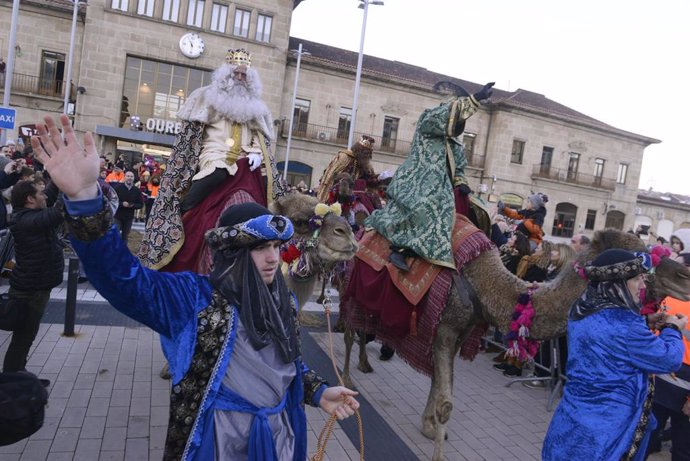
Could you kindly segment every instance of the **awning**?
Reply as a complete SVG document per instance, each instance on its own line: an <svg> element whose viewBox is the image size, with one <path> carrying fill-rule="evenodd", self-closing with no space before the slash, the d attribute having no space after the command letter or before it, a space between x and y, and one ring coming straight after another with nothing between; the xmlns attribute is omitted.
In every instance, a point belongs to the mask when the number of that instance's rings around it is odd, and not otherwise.
<svg viewBox="0 0 690 461"><path fill-rule="evenodd" d="M95 133L101 136L111 137L126 141L129 141L142 144L151 144L168 147L172 147L175 140L175 136L171 135L142 131L138 131L116 127L105 125L96 125Z"/></svg>

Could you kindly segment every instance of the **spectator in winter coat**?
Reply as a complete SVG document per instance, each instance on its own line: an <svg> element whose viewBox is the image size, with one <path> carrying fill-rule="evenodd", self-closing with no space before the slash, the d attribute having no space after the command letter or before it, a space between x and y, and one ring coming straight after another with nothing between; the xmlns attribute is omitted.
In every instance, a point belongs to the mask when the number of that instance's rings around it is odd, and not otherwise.
<svg viewBox="0 0 690 461"><path fill-rule="evenodd" d="M497 211L512 219L521 220L516 229L528 236L533 252L541 242L544 235L542 228L546 214L546 210L545 205L548 201L548 197L544 194L540 193L536 193L528 196L525 208L517 211L505 206L502 201L497 202Z"/></svg>
<svg viewBox="0 0 690 461"><path fill-rule="evenodd" d="M19 179L19 172L18 168L19 162L15 161L9 161L0 172L0 190L3 190L13 186ZM4 200L0 196L0 230L7 228L7 209Z"/></svg>
<svg viewBox="0 0 690 461"><path fill-rule="evenodd" d="M134 174L129 170L124 176L124 183L112 183L113 187L119 199L119 205L114 217L115 224L120 231L123 240L127 243L134 218L134 211L143 207L143 201L141 191L134 184Z"/></svg>
<svg viewBox="0 0 690 461"><path fill-rule="evenodd" d="M678 262L683 262L683 260L678 258L683 254L687 254L690 253L690 229L684 228L676 230L671 236L670 240L672 252L672 257L680 261Z"/></svg>
<svg viewBox="0 0 690 461"><path fill-rule="evenodd" d="M22 322L14 331L4 359L3 372L24 370L29 351L38 331L41 319L50 297L51 290L63 281L64 259L63 250L57 234L57 229L64 219L60 207L51 207L58 195L58 190L51 182L45 191L40 191L33 182L21 181L13 187L11 201L14 210L9 224L15 243L15 264L10 281L9 298L10 302L21 303L26 314ZM42 380L45 386L50 383L46 380Z"/></svg>

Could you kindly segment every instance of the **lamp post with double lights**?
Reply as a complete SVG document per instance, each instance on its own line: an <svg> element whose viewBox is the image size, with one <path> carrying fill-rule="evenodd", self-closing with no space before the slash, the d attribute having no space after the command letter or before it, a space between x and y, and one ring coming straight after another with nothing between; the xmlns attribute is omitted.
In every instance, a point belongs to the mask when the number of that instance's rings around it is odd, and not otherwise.
<svg viewBox="0 0 690 461"><path fill-rule="evenodd" d="M363 50L365 37L368 9L368 5L384 5L383 0L360 0L359 8L364 10L363 15L362 28L360 42L360 46L357 65L354 92L354 96L351 117L350 127L348 139L348 148L353 145L353 142L358 102L359 89L361 77L363 56Z"/></svg>
<svg viewBox="0 0 690 461"><path fill-rule="evenodd" d="M300 43L297 50L291 50L292 53L296 54L297 58L292 100L291 107L291 112L289 120L287 143L284 164L283 180L287 182L288 165L289 159L294 121L295 109L296 102L300 68L302 55L312 55L308 51L304 51L301 43Z"/></svg>

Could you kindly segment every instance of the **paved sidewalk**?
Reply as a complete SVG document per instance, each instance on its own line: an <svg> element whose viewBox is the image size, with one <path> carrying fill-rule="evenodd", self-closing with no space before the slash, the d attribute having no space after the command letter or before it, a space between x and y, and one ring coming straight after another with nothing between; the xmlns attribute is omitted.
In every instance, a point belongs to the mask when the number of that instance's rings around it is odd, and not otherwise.
<svg viewBox="0 0 690 461"><path fill-rule="evenodd" d="M79 326L74 337L61 337L62 325L42 323L27 369L52 381L44 426L30 438L0 449L0 461L33 461L158 460L162 459L169 409L169 381L161 379L158 374L164 362L157 334L144 327L133 328L94 326ZM340 428L336 427L328 446L329 459L334 461L357 459L356 450ZM308 439L310 450L315 450L317 437L325 421L321 411L308 407L309 434ZM10 333L0 331L0 354L4 355L9 341Z"/></svg>
<svg viewBox="0 0 690 461"><path fill-rule="evenodd" d="M169 381L159 378L158 373L164 362L157 334L121 316L87 283L79 285L75 337L63 337L62 312L67 284L53 291L48 311L42 324L28 363L29 370L52 381L44 427L27 440L0 449L0 461L125 460L161 460L168 417ZM519 384L507 388L508 379L492 368L491 354L480 353L472 363L457 359L454 383L454 409L448 427L448 439L445 445L446 460L539 460L542 442L552 414L546 410L549 391L529 389ZM370 412L363 415L365 442L372 454L372 447L392 450L396 443L405 455L395 455L395 461L430 460L434 444L420 434L421 416L430 386L430 379L414 371L396 356L389 362L378 361L378 344L371 343L366 347L375 373L363 374L352 364L352 378ZM328 445L326 461L358 460L356 426L352 417L342 425L338 424ZM306 329L304 343L316 350L304 351L319 373L330 372L328 334ZM315 454L318 436L327 418L320 410L307 407L309 455ZM343 334L333 334L336 364L341 368L344 355ZM11 334L0 330L0 355L4 356ZM323 312L313 297L304 310ZM649 458L656 461L670 460L670 454L666 452ZM364 459L375 461L391 459L387 457L369 457ZM337 298L334 294L334 316L337 317ZM6 280L0 287L0 293L7 290Z"/></svg>

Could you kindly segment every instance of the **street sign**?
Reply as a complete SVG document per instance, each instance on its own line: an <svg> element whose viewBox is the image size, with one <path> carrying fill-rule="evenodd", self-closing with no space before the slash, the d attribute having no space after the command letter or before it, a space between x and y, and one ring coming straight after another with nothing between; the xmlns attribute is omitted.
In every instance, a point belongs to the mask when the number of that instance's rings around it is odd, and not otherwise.
<svg viewBox="0 0 690 461"><path fill-rule="evenodd" d="M15 126L15 122L16 110L11 108L0 107L0 129L14 130Z"/></svg>

